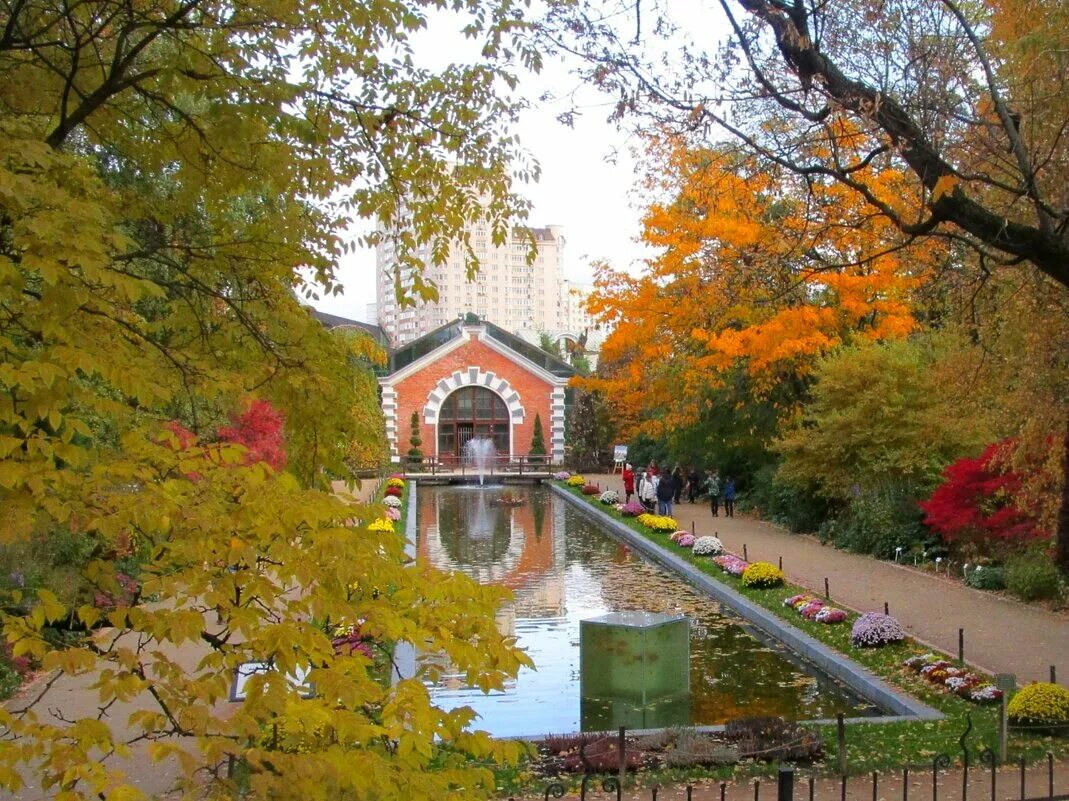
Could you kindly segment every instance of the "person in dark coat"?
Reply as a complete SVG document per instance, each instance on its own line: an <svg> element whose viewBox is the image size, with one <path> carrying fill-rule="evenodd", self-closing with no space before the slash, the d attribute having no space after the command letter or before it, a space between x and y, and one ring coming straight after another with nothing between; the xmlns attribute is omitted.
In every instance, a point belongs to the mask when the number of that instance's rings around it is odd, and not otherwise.
<svg viewBox="0 0 1069 801"><path fill-rule="evenodd" d="M666 474L661 477L656 489L656 495L658 502L658 514L663 515L671 516L672 512L673 502L676 492L674 477L670 474Z"/></svg>
<svg viewBox="0 0 1069 801"><path fill-rule="evenodd" d="M696 468L691 467L688 473L687 479L688 497L688 502L693 505L700 492L700 475Z"/></svg>
<svg viewBox="0 0 1069 801"><path fill-rule="evenodd" d="M723 492L725 512L727 517L733 517L736 494L736 488L734 480L730 477L726 479Z"/></svg>
<svg viewBox="0 0 1069 801"><path fill-rule="evenodd" d="M681 466L677 466L672 473L672 477L674 488L674 504L680 504L682 493L684 489L685 479Z"/></svg>

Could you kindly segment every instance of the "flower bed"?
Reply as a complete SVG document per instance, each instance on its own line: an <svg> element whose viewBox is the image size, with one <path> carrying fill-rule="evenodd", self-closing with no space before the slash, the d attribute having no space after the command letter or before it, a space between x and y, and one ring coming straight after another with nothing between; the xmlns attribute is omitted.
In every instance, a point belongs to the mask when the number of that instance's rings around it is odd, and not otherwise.
<svg viewBox="0 0 1069 801"><path fill-rule="evenodd" d="M832 624L845 621L847 616L845 611L834 607L826 606L823 600L809 594L800 594L789 597L783 601L783 605L796 611L805 619L825 624Z"/></svg>
<svg viewBox="0 0 1069 801"><path fill-rule="evenodd" d="M384 495L387 497L400 497L403 493L403 489L395 486L388 486L385 490Z"/></svg>
<svg viewBox="0 0 1069 801"><path fill-rule="evenodd" d="M1007 713L1010 722L1017 725L1063 727L1069 724L1069 690L1052 683L1034 683L1024 687L1012 698L1008 706Z"/></svg>
<svg viewBox="0 0 1069 801"><path fill-rule="evenodd" d="M400 520L401 516L400 509L393 507L387 507L386 512L386 518L391 521L395 522Z"/></svg>
<svg viewBox="0 0 1069 801"><path fill-rule="evenodd" d="M560 471L553 474L553 479L560 481L567 481L571 476L570 471Z"/></svg>
<svg viewBox="0 0 1069 801"><path fill-rule="evenodd" d="M565 480L566 485L579 488L585 485L586 481L584 477L580 475L572 475Z"/></svg>
<svg viewBox="0 0 1069 801"><path fill-rule="evenodd" d="M367 530L371 532L380 532L393 533L395 530L393 522L386 518L378 518L368 525Z"/></svg>
<svg viewBox="0 0 1069 801"><path fill-rule="evenodd" d="M582 486L581 491L584 495L591 496L596 495L600 495L601 493L600 487L594 484L586 484Z"/></svg>
<svg viewBox="0 0 1069 801"><path fill-rule="evenodd" d="M402 504L402 501L400 497L391 495L387 496L383 499L383 503L388 507L400 508Z"/></svg>
<svg viewBox="0 0 1069 801"><path fill-rule="evenodd" d="M713 562L723 570L733 576L742 576L745 571L749 566L749 563L734 555L730 554L724 554L713 559Z"/></svg>
<svg viewBox="0 0 1069 801"><path fill-rule="evenodd" d="M718 537L712 536L703 536L698 538L694 541L692 552L697 555L716 556L721 555L724 551L722 543Z"/></svg>
<svg viewBox="0 0 1069 801"><path fill-rule="evenodd" d="M637 516L637 522L653 530L665 532L674 531L678 528L678 524L673 518L665 516L649 514L645 512Z"/></svg>
<svg viewBox="0 0 1069 801"><path fill-rule="evenodd" d="M403 489L405 485L404 479L396 476L392 476L386 480L386 484L387 488L392 488Z"/></svg>
<svg viewBox="0 0 1069 801"><path fill-rule="evenodd" d="M744 571L742 575L743 586L755 588L769 588L778 586L784 582L784 574L776 566L767 562L759 561L750 564Z"/></svg>
<svg viewBox="0 0 1069 801"><path fill-rule="evenodd" d="M929 682L974 703L991 703L1002 699L1002 692L979 676L968 671L933 653L927 653L907 658L903 664Z"/></svg>
<svg viewBox="0 0 1069 801"><path fill-rule="evenodd" d="M599 500L602 504L611 505L616 505L619 501L619 493L615 490L607 490L599 496Z"/></svg>
<svg viewBox="0 0 1069 801"><path fill-rule="evenodd" d="M902 721L874 726L860 726L852 732L851 767L860 770L881 770L910 762L923 761L929 753L955 750L960 732L967 727L966 714L970 714L975 735L986 743L997 742L997 716L992 706L978 706L902 669L902 661L917 650L909 648L909 640L879 648L855 648L851 642L851 625L824 625L815 619L809 621L783 606L784 598L809 591L786 582L779 588L757 589L743 586L739 577L748 564L729 552L713 558L695 556L687 549L672 549L680 558L739 593L758 606L790 622L811 636L851 658L881 678L946 714L943 722ZM663 545L667 538L637 524L634 517L615 513L613 509L595 504L592 499L587 501L592 507L618 521L652 543ZM1018 742L1022 753L1037 759L1052 748L1060 753L1062 749L1057 742L1020 737ZM851 623L859 617L855 611L837 610L844 613L845 621ZM579 492L572 489L571 494L581 502Z"/></svg>
<svg viewBox="0 0 1069 801"><path fill-rule="evenodd" d="M890 616L879 613L867 613L860 616L854 623L851 634L852 643L856 647L879 647L892 643L902 642L906 636L904 631L896 619Z"/></svg>
<svg viewBox="0 0 1069 801"><path fill-rule="evenodd" d="M620 510L621 514L626 517L637 517L646 514L646 509L641 503L635 500L629 502L624 504Z"/></svg>

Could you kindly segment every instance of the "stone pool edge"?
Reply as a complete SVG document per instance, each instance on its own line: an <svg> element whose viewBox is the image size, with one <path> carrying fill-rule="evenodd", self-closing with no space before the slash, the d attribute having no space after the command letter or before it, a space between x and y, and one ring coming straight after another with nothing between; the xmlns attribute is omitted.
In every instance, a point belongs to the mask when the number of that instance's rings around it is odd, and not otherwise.
<svg viewBox="0 0 1069 801"><path fill-rule="evenodd" d="M884 723L921 720L938 720L946 717L943 713L907 694L897 690L857 663L748 599L728 586L707 575L685 560L644 537L589 503L554 484L548 484L552 491L601 524L610 532L655 561L679 574L689 582L725 605L749 623L793 650L820 670L836 679L860 696L894 713L880 717L850 719L851 722Z"/></svg>
<svg viewBox="0 0 1069 801"><path fill-rule="evenodd" d="M416 676L416 649L412 644L404 641L399 641L395 643L392 661L391 685L395 685L400 681ZM404 552L406 556L412 559L414 564L416 558L417 512L416 500L417 494L417 482L409 477L407 481L408 487L407 509L404 534L406 541Z"/></svg>

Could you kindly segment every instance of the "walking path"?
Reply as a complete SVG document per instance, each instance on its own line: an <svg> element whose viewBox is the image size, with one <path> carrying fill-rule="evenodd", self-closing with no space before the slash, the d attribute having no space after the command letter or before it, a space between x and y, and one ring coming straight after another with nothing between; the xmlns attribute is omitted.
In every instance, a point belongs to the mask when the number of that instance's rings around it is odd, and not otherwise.
<svg viewBox="0 0 1069 801"><path fill-rule="evenodd" d="M831 600L859 611L883 611L884 603L912 636L954 656L958 652L958 628L964 628L966 661L986 671L1016 673L1019 683L1049 680L1049 666L1055 665L1062 684L1069 678L1069 616L1044 611L987 592L975 590L946 577L933 575L913 568L837 550L810 537L794 535L768 523L745 517L713 517L708 503L689 504L684 500L673 512L682 529L690 530L692 522L698 535L717 533L727 550L741 556L745 547L750 559L777 563L781 556L788 580L823 595L825 577L829 582ZM602 487L623 490L620 475L595 475L586 477Z"/></svg>

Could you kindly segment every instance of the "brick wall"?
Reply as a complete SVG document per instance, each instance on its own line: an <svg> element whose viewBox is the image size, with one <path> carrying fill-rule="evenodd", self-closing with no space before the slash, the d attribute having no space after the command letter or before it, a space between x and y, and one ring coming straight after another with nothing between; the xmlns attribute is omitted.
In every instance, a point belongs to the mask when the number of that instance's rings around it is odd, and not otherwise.
<svg viewBox="0 0 1069 801"><path fill-rule="evenodd" d="M474 338L455 350L444 355L437 361L393 385L396 394L397 422L397 452L402 457L408 452L411 429L410 419L413 411L419 412L423 454L428 457L437 455L436 425L424 423L423 410L428 401L428 397L441 379L448 378L456 371L467 371L469 367L476 367L506 380L518 394L525 413L522 423L512 423L513 456L520 456L529 454L536 413L541 417L545 445L548 454L551 447L551 399L552 385Z"/></svg>

